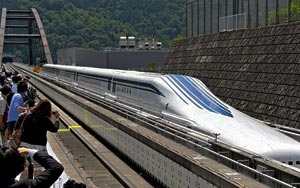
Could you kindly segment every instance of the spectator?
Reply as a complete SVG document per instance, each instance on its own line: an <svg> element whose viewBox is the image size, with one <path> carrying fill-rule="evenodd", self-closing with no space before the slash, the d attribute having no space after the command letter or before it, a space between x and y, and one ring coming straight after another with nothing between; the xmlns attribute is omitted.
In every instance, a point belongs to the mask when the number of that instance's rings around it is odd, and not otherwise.
<svg viewBox="0 0 300 188"><path fill-rule="evenodd" d="M2 88L2 94L4 98L6 101L6 106L2 121L3 121L4 125L4 126L1 131L2 141L4 144L7 140L7 136L8 132L7 124L8 112L10 103L12 98L14 94L11 90L11 88L9 84L5 84Z"/></svg>
<svg viewBox="0 0 300 188"><path fill-rule="evenodd" d="M8 117L7 123L8 129L8 133L9 135L13 132L15 123L17 121L19 114L23 111L27 110L28 109L24 107L24 102L25 94L27 91L27 84L24 82L22 81L18 83L17 91L18 92L13 95L10 105L9 104Z"/></svg>
<svg viewBox="0 0 300 188"><path fill-rule="evenodd" d="M6 74L6 78L5 79L4 84L9 84L11 87L12 83L12 79L11 78L12 74L13 73L9 72L4 73Z"/></svg>
<svg viewBox="0 0 300 188"><path fill-rule="evenodd" d="M2 87L5 83L5 74L3 71L0 75L0 83Z"/></svg>
<svg viewBox="0 0 300 188"><path fill-rule="evenodd" d="M23 79L21 74L16 72L15 73L18 78L18 82L22 81L22 79Z"/></svg>
<svg viewBox="0 0 300 188"><path fill-rule="evenodd" d="M12 92L17 93L17 86L19 81L19 77L15 75L12 77Z"/></svg>
<svg viewBox="0 0 300 188"><path fill-rule="evenodd" d="M30 82L30 76L26 75L27 76L24 76L23 80L27 85L29 89L31 86L29 82Z"/></svg>
<svg viewBox="0 0 300 188"><path fill-rule="evenodd" d="M64 183L63 188L86 188L86 185L83 183L76 182L75 180L69 179L68 181Z"/></svg>
<svg viewBox="0 0 300 188"><path fill-rule="evenodd" d="M40 150L46 150L47 138L47 131L53 132L57 132L59 128L59 113L56 111L54 115L56 119L54 123L51 120L52 114L51 103L47 100L44 99L39 102L32 110L30 114L26 115L27 114L23 114L20 118L25 118L23 125L23 130L21 140L21 146ZM35 175L40 173L42 169L39 169L40 166L34 161L33 160L33 165L35 169ZM21 125L16 124L16 128Z"/></svg>
<svg viewBox="0 0 300 188"><path fill-rule="evenodd" d="M1 147L0 152L0 167L1 165L0 174L0 187L3 188L11 187L16 188L49 188L59 177L63 171L63 166L59 163L52 157L44 151L40 151L32 149L24 148L18 148L18 150L6 147ZM24 170L25 162L25 156L29 156L33 158L46 169L38 176L33 179L24 179L17 182L15 179L18 174Z"/></svg>
<svg viewBox="0 0 300 188"><path fill-rule="evenodd" d="M27 86L31 86L29 84L30 80L30 76L26 75L26 77L25 75L23 79L24 81L25 82L29 85Z"/></svg>
<svg viewBox="0 0 300 188"><path fill-rule="evenodd" d="M0 127L1 131L5 129L6 128L4 123L3 121L3 117L5 113L6 104L6 100L4 98L2 93L0 91ZM1 145L6 141L2 140L2 134L1 136L1 141L0 139L1 143L0 143Z"/></svg>
<svg viewBox="0 0 300 188"><path fill-rule="evenodd" d="M29 81L30 83L30 76L26 75L23 80L26 84L27 82L28 88L28 90L26 99L25 103L29 106L27 107L33 107L35 104L35 100L37 96L36 91L36 89L31 85L30 85Z"/></svg>
<svg viewBox="0 0 300 188"><path fill-rule="evenodd" d="M23 131L21 141L29 144L43 146L46 148L47 140L47 131L53 132L57 132L59 128L59 113L56 111L54 115L56 119L54 124L51 120L52 114L52 109L51 104L48 100L44 99L43 99L33 108L31 112L26 118L23 125Z"/></svg>

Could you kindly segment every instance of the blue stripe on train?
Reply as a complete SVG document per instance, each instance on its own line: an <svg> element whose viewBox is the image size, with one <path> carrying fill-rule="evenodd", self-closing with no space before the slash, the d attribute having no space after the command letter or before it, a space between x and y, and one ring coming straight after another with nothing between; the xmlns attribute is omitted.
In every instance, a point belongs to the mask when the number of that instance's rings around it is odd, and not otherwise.
<svg viewBox="0 0 300 188"><path fill-rule="evenodd" d="M212 96L210 97L204 94L204 92L200 88L188 81L188 77L181 75L171 75L167 76L169 77L179 86L180 90L186 97L190 99L190 101L194 103L195 105L199 107L199 105L211 112L217 113L230 117L234 117L228 109L224 109L224 106L214 102L217 99L211 100Z"/></svg>
<svg viewBox="0 0 300 188"><path fill-rule="evenodd" d="M170 84L163 78L161 78L164 82L165 83L168 85L168 88L169 86L171 90L185 103L188 104L176 91L171 85L170 87ZM172 82L167 76L166 78Z"/></svg>
<svg viewBox="0 0 300 188"><path fill-rule="evenodd" d="M208 103L204 97L202 97L202 100L198 98L198 96L194 94L197 94L197 90L196 90L193 88L189 87L189 85L184 82L182 77L179 76L181 75L171 75L172 80L174 80L179 87L179 88L183 94L185 94L186 97L197 106L199 105L204 108L208 110L208 111L215 112L212 108L209 107ZM192 92L191 90L192 88Z"/></svg>
<svg viewBox="0 0 300 188"><path fill-rule="evenodd" d="M168 80L183 94L186 98L190 100L193 104L197 106L198 108L203 109L201 105L198 104L191 100L189 96L184 92L182 90L180 84L178 87L178 83L177 85L176 80L172 79L170 75L166 77L168 78ZM176 94L178 95L177 92Z"/></svg>
<svg viewBox="0 0 300 188"><path fill-rule="evenodd" d="M213 101L222 106L222 108L228 110L229 112L229 108L223 104L224 103L217 98L215 97L214 96L208 88L199 80L194 78L188 77L189 79L193 81L193 83L197 86L195 87L199 87L204 93L208 95L208 97L210 97Z"/></svg>
<svg viewBox="0 0 300 188"><path fill-rule="evenodd" d="M209 92L208 92L200 86L198 85L200 84L195 83L193 79L190 77L185 76L184 78L188 81L196 88L198 88L205 97L215 105L217 106L228 113L230 113L229 109L227 108L229 107L227 107L217 100L217 98L216 98Z"/></svg>

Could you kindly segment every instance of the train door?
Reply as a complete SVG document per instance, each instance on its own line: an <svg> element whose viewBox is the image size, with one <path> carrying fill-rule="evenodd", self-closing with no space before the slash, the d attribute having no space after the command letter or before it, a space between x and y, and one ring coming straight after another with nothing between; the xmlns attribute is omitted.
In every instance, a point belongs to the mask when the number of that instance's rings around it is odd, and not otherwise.
<svg viewBox="0 0 300 188"><path fill-rule="evenodd" d="M62 74L62 70L60 69L57 70L58 79L60 82Z"/></svg>
<svg viewBox="0 0 300 188"><path fill-rule="evenodd" d="M116 87L116 83L113 83L112 92L115 93Z"/></svg>
<svg viewBox="0 0 300 188"><path fill-rule="evenodd" d="M113 74L111 80L111 82L109 84L109 90L110 88L109 93L110 93L109 96L114 100L118 100L118 96L117 98L118 94L116 92L117 83L114 81L114 78L115 74Z"/></svg>
<svg viewBox="0 0 300 188"><path fill-rule="evenodd" d="M111 89L110 91L113 93L117 92L116 91L116 84L118 84L114 82L114 78L115 74L118 74L116 73L112 75L111 82L109 86Z"/></svg>
<svg viewBox="0 0 300 188"><path fill-rule="evenodd" d="M74 73L73 78L72 84L75 86L78 86L78 73L77 68Z"/></svg>
<svg viewBox="0 0 300 188"><path fill-rule="evenodd" d="M112 79L111 79L109 80L108 81L108 86L107 90L110 91L111 89Z"/></svg>
<svg viewBox="0 0 300 188"><path fill-rule="evenodd" d="M116 85L114 82L114 78L113 75L109 84L109 90L111 93L115 93L115 89Z"/></svg>
<svg viewBox="0 0 300 188"><path fill-rule="evenodd" d="M78 71L76 69L74 76L74 81L78 86Z"/></svg>
<svg viewBox="0 0 300 188"><path fill-rule="evenodd" d="M56 78L59 78L59 69L55 69L54 75L55 73Z"/></svg>

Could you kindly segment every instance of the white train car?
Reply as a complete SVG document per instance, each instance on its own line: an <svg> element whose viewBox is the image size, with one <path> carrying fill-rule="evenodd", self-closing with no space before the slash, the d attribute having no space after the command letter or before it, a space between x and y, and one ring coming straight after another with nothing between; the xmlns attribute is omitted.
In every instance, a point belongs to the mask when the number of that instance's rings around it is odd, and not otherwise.
<svg viewBox="0 0 300 188"><path fill-rule="evenodd" d="M76 84L76 86L104 95L106 95L126 104L142 109L147 112L186 126L192 129L210 136L213 134L219 135L218 139L228 144L245 149L258 154L269 157L287 164L295 166L300 168L300 143L293 139L269 127L263 123L237 110L218 99L200 80L192 77L181 75L164 75L156 73L151 73L132 71L116 70L81 67L77 67L58 65L44 65L42 75L70 83Z"/></svg>

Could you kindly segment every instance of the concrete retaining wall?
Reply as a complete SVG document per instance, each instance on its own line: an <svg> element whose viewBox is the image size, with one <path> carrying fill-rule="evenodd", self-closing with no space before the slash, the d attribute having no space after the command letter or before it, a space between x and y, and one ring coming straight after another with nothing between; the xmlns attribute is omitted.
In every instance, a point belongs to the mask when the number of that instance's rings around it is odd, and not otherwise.
<svg viewBox="0 0 300 188"><path fill-rule="evenodd" d="M275 123L292 127L300 128L300 23L294 24L248 30L242 30L215 34L194 38L190 38L176 42L170 50L167 56L166 61L162 69L162 73L172 73L189 75L201 79L217 96L230 105L250 115L259 119Z"/></svg>

